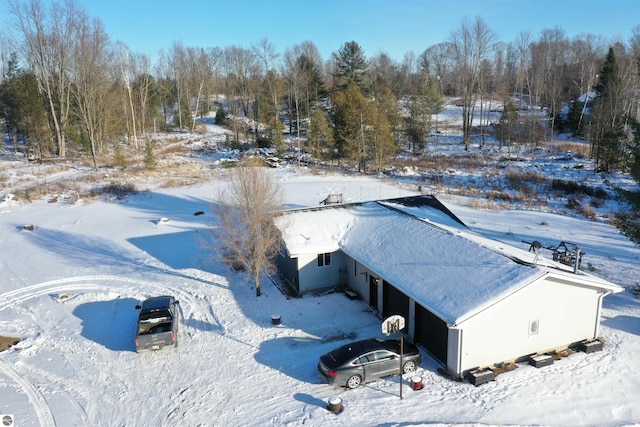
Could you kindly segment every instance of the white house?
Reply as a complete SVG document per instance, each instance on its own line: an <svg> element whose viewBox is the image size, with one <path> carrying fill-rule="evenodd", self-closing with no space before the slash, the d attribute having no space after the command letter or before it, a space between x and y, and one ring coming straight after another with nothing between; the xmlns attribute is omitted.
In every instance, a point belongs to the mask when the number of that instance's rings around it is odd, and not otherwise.
<svg viewBox="0 0 640 427"><path fill-rule="evenodd" d="M624 290L618 286L569 266L551 261L538 255L474 233L432 195L405 198L285 211L275 220L282 233L282 248L278 263L283 278L300 294L341 286L353 290L383 318L399 313L407 319L406 333L446 367L448 372L458 378L466 377L472 371L566 348L577 343L598 339L603 296Z"/></svg>

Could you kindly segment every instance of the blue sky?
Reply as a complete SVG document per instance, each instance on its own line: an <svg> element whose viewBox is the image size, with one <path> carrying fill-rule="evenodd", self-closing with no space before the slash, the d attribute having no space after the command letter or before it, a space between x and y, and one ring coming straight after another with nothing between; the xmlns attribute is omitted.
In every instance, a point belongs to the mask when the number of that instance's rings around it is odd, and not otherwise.
<svg viewBox="0 0 640 427"><path fill-rule="evenodd" d="M471 0L183 0L77 0L90 16L99 17L103 22L107 32L113 39L122 41L134 51L148 53L154 58L160 49L168 50L175 40L187 46L206 47L225 47L233 45L249 48L263 38L268 39L280 53L293 46L307 40L314 42L325 60L347 41L356 41L369 57L383 51L399 62L409 50L419 54L432 45L446 40L451 31L459 27L462 18L481 16L503 41L513 41L520 32L529 31L536 38L544 28L562 27L569 37L588 32L610 39L617 38L628 41L633 27L640 24L640 0Z"/></svg>

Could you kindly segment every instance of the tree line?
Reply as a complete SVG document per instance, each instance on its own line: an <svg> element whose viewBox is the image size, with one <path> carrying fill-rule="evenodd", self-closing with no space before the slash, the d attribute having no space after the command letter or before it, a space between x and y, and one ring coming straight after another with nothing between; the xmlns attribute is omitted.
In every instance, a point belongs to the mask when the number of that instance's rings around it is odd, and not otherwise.
<svg viewBox="0 0 640 427"><path fill-rule="evenodd" d="M543 29L538 36L523 32L513 41L502 41L482 18L465 19L442 41L417 55L409 51L399 63L383 52L368 57L356 41L347 41L328 57L323 59L313 41L305 41L280 52L265 38L251 46L193 47L175 42L152 62L149 55L133 52L122 42L113 42L99 19L91 17L72 0L8 0L8 13L14 28L0 30L0 112L17 148L20 137L37 156L91 155L97 169L97 159L123 142L141 150L139 144L149 132L174 129L196 130L196 118L214 109L233 131L232 145L249 139L254 145L284 148L284 132L298 137L315 159L334 163L349 162L363 171L381 169L401 148L421 153L433 128L432 116L443 110L445 96L461 107L464 149L470 149L474 134L484 131L473 126L477 117L484 117L490 100L502 102L503 118L495 125L498 138L506 144L533 143L540 137L541 120L527 122L526 110L539 109L547 119L545 125L553 133L561 129L589 139L595 160L602 169L632 168L636 145L633 129L640 113L639 95L640 25L634 28L628 40L608 40L589 32L569 39L562 28ZM595 90L596 96L583 98Z"/></svg>

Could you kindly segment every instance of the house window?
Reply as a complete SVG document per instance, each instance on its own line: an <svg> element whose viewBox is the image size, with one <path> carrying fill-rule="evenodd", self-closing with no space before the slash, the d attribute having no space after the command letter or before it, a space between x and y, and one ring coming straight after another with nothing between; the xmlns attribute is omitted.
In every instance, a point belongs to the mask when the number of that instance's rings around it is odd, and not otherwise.
<svg viewBox="0 0 640 427"><path fill-rule="evenodd" d="M318 254L317 261L317 265L320 267L325 266L329 266L331 263L331 254L329 253L326 253L322 254Z"/></svg>
<svg viewBox="0 0 640 427"><path fill-rule="evenodd" d="M529 336L537 335L539 332L539 319L535 319L537 320L531 320L529 323Z"/></svg>
<svg viewBox="0 0 640 427"><path fill-rule="evenodd" d="M358 261L354 260L354 277L357 277L357 262Z"/></svg>

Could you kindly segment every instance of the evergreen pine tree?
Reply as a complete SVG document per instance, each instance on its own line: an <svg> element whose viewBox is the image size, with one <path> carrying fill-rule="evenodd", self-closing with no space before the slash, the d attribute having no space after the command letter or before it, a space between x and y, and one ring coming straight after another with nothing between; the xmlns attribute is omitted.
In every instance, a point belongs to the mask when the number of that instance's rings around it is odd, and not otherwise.
<svg viewBox="0 0 640 427"><path fill-rule="evenodd" d="M153 145L153 141L147 141L145 145L144 156L144 162L145 166L147 169L152 170L156 168L157 164L154 152Z"/></svg>
<svg viewBox="0 0 640 427"><path fill-rule="evenodd" d="M496 126L496 137L501 144L506 143L510 152L513 140L517 140L518 124L519 115L513 101L510 100L505 103L502 114Z"/></svg>
<svg viewBox="0 0 640 427"><path fill-rule="evenodd" d="M426 80L426 75L421 81L415 94L409 96L409 101L407 105L408 113L405 117L405 131L410 143L413 152L418 153L424 149L426 140L432 128L432 115L436 115L443 111L444 107L444 99L438 88L437 81L432 79Z"/></svg>
<svg viewBox="0 0 640 427"><path fill-rule="evenodd" d="M12 53L7 63L4 80L0 80L0 118L4 119L7 127L11 132L13 140L14 152L18 152L18 136L21 135L23 140L35 151L40 153L44 151L48 132L47 114L44 105L44 98L40 90L36 76L32 72L21 70L18 66L17 55Z"/></svg>
<svg viewBox="0 0 640 427"><path fill-rule="evenodd" d="M305 95L303 98L301 113L304 116L310 116L309 110L319 103L321 99L325 97L326 93L322 79L322 73L310 57L304 54L297 59L297 64L302 76L303 88Z"/></svg>
<svg viewBox="0 0 640 427"><path fill-rule="evenodd" d="M424 97L428 107L430 116L440 114L444 110L445 104L444 98L440 92L437 81L433 79L429 79L425 89L426 89Z"/></svg>
<svg viewBox="0 0 640 427"><path fill-rule="evenodd" d="M366 66L367 68L366 58L363 50L356 41L347 42L333 55L337 69L336 77L337 79L337 88L340 90L344 89L351 83L355 84L363 93L367 93L367 86L365 80Z"/></svg>
<svg viewBox="0 0 640 427"><path fill-rule="evenodd" d="M607 171L620 167L623 158L622 145L626 138L624 130L624 113L622 99L622 86L619 68L613 48L610 47L603 67L600 74L598 83L595 87L596 95L593 105L590 133L592 144L592 154L596 161L597 168L602 171Z"/></svg>
<svg viewBox="0 0 640 427"><path fill-rule="evenodd" d="M334 126L334 134L336 145L338 159L345 158L356 160L363 160L363 154L362 134L363 120L360 119L365 113L367 101L355 83L351 82L345 89L338 92L334 95L332 113L332 119Z"/></svg>
<svg viewBox="0 0 640 427"><path fill-rule="evenodd" d="M312 153L315 158L325 160L331 160L335 157L334 154L335 141L333 135L333 131L324 111L320 108L316 108L311 119L308 137L310 148Z"/></svg>
<svg viewBox="0 0 640 427"><path fill-rule="evenodd" d="M225 111L223 107L219 106L216 110L215 123L218 125L223 125L225 124L227 120L227 116Z"/></svg>
<svg viewBox="0 0 640 427"><path fill-rule="evenodd" d="M352 82L343 90L334 95L332 116L335 130L334 134L339 156L348 158L358 162L358 171L366 172L369 160L374 160L376 169L380 169L384 160L396 150L395 141L393 137L392 128L389 118L388 110L384 108L387 102L382 102L378 105L364 97L357 85Z"/></svg>
<svg viewBox="0 0 640 427"><path fill-rule="evenodd" d="M411 95L407 105L407 114L405 117L405 131L413 153L417 154L424 150L429 127L426 109L420 96L416 95Z"/></svg>
<svg viewBox="0 0 640 427"><path fill-rule="evenodd" d="M571 132L573 136L584 136L584 126L582 126L582 122L584 118L583 110L585 109L584 103L578 100L574 100L574 101L570 103L567 114L565 126L567 130Z"/></svg>
<svg viewBox="0 0 640 427"><path fill-rule="evenodd" d="M116 166L125 169L127 165L127 162L125 157L119 144L115 144L114 157L114 162Z"/></svg>

